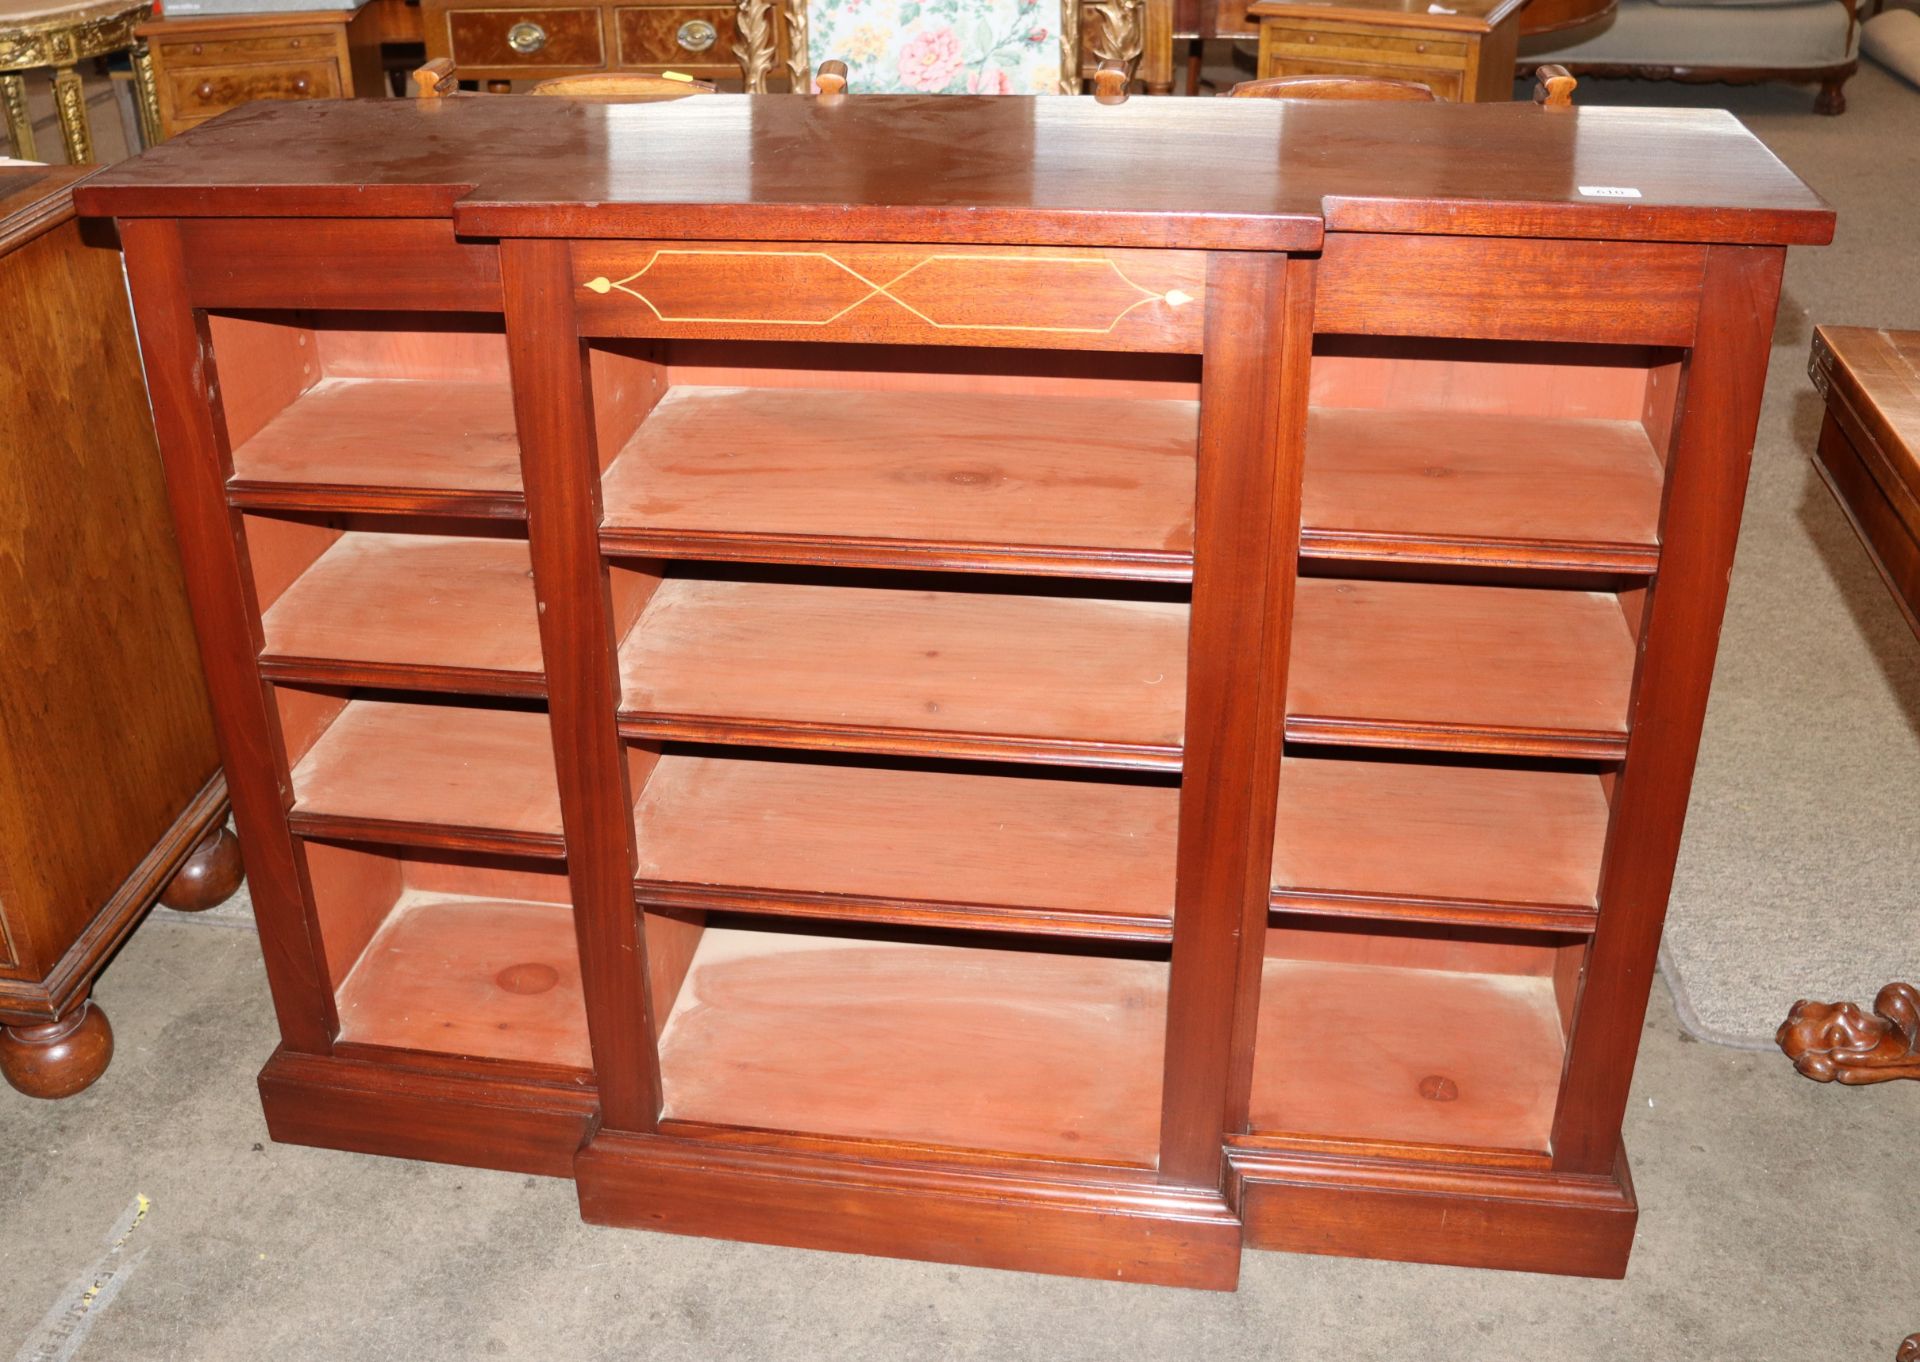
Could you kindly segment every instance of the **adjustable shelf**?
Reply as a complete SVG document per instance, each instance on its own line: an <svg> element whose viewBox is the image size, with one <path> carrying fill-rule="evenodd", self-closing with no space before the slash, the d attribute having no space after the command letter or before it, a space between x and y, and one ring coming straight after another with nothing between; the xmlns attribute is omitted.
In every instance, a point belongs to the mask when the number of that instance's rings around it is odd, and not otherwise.
<svg viewBox="0 0 1920 1362"><path fill-rule="evenodd" d="M654 766L634 811L639 897L648 905L725 909L785 916L1165 942L1171 940L1178 791L1170 787L1013 775L667 753Z"/></svg>
<svg viewBox="0 0 1920 1362"><path fill-rule="evenodd" d="M565 855L550 728L546 713L357 699L349 702L294 767L290 825L303 835L404 843L547 857Z"/></svg>
<svg viewBox="0 0 1920 1362"><path fill-rule="evenodd" d="M618 720L626 736L999 759L1090 766L1178 770L1184 718L1187 607L1159 602L680 578L662 581L618 652L624 694Z"/></svg>
<svg viewBox="0 0 1920 1362"><path fill-rule="evenodd" d="M1591 931L1597 919L1599 871L1610 811L1602 779L1593 774L1288 756L1282 765L1270 901L1275 912Z"/></svg>
<svg viewBox="0 0 1920 1362"><path fill-rule="evenodd" d="M689 386L670 388L609 468L603 480L602 546L610 554L914 568L943 568L1173 581L1191 580L1197 402L973 392L930 392Z"/></svg>
<svg viewBox="0 0 1920 1362"><path fill-rule="evenodd" d="M1617 598L1607 593L1305 577L1298 582L1288 683L1286 736L1291 741L1614 761L1624 755L1635 643Z"/></svg>
<svg viewBox="0 0 1920 1362"><path fill-rule="evenodd" d="M1157 1156L1167 965L1153 961L707 927L659 1040L666 1121L678 1127L728 1127L1003 1153L1070 1162L1149 1167Z"/></svg>
<svg viewBox="0 0 1920 1362"><path fill-rule="evenodd" d="M1401 411L1330 407L1309 411L1302 511L1301 553L1315 559L1651 574L1658 562L1658 525L1664 471L1642 422L1444 410Z"/></svg>
<svg viewBox="0 0 1920 1362"><path fill-rule="evenodd" d="M264 612L262 674L278 680L526 696L544 695L545 683L528 547L523 540L352 532L338 535Z"/></svg>
<svg viewBox="0 0 1920 1362"><path fill-rule="evenodd" d="M511 388L503 382L337 377L323 379L298 397L233 452L228 500L239 507L397 511L524 520L525 514Z"/></svg>

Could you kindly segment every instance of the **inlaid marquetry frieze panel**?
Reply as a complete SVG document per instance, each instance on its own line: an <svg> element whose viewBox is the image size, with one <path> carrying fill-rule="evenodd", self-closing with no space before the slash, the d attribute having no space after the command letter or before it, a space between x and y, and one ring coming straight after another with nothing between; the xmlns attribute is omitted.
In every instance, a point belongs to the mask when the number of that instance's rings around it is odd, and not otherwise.
<svg viewBox="0 0 1920 1362"><path fill-rule="evenodd" d="M1024 247L954 247L787 243L582 243L573 250L582 328L591 334L787 339L1198 352L1201 343L1205 256L1195 252Z"/></svg>

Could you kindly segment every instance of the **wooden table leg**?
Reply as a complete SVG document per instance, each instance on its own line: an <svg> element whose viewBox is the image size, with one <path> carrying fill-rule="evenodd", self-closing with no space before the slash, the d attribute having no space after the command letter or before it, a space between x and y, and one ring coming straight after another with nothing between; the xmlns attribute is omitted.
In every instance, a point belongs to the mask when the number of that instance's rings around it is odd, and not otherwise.
<svg viewBox="0 0 1920 1362"><path fill-rule="evenodd" d="M1900 1079L1920 1079L1920 990L1910 984L1896 981L1883 988L1874 1000L1872 1017L1853 1003L1824 1004L1803 1000L1796 1003L1776 1035L1776 1041L1801 1074L1817 1081L1861 1085Z"/></svg>
<svg viewBox="0 0 1920 1362"><path fill-rule="evenodd" d="M27 161L38 160L31 120L27 105L24 78L18 73L0 74L0 109L4 109L4 116L15 158Z"/></svg>
<svg viewBox="0 0 1920 1362"><path fill-rule="evenodd" d="M87 117L81 78L72 66L56 68L54 79L54 95L69 163L75 165L92 163L93 151Z"/></svg>

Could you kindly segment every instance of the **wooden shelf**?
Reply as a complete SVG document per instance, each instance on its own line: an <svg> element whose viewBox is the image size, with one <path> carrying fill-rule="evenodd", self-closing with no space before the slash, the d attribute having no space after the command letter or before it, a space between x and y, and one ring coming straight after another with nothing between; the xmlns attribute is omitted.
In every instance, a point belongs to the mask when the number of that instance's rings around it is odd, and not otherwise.
<svg viewBox="0 0 1920 1362"><path fill-rule="evenodd" d="M1309 415L1303 495L1302 554L1311 558L1650 573L1657 567L1659 518L1664 471L1640 422L1460 412L1315 408Z"/></svg>
<svg viewBox="0 0 1920 1362"><path fill-rule="evenodd" d="M1268 958L1264 963L1254 1065L1250 1127L1257 1135L1543 1153L1549 1144L1564 1055L1559 1009L1551 976L1484 973L1378 964Z"/></svg>
<svg viewBox="0 0 1920 1362"><path fill-rule="evenodd" d="M905 753L928 753L1092 766L1178 769L1184 718L1187 607L1167 603L686 579L663 581L619 651L624 692L620 726L629 736Z"/></svg>
<svg viewBox="0 0 1920 1362"><path fill-rule="evenodd" d="M1303 742L1610 760L1624 756L1635 645L1616 597L1605 593L1314 578L1299 580L1288 682L1286 737Z"/></svg>
<svg viewBox="0 0 1920 1362"><path fill-rule="evenodd" d="M1600 777L1588 774L1420 765L1396 761L1350 761L1288 757L1282 769L1273 863L1272 907L1327 916L1435 921L1590 932L1597 919L1599 870L1610 809Z"/></svg>
<svg viewBox="0 0 1920 1362"><path fill-rule="evenodd" d="M549 722L544 713L363 700L350 702L294 768L290 826L304 835L548 857L565 855Z"/></svg>
<svg viewBox="0 0 1920 1362"><path fill-rule="evenodd" d="M1074 1161L1149 1167L1157 1157L1168 966L1156 962L707 928L660 1040L666 1120L992 1151Z"/></svg>
<svg viewBox="0 0 1920 1362"><path fill-rule="evenodd" d="M669 390L604 476L602 542L606 552L713 559L979 570L1179 581L1191 580L1197 403L1193 401L1034 396L981 393L686 387Z"/></svg>
<svg viewBox="0 0 1920 1362"><path fill-rule="evenodd" d="M410 889L404 891L336 993L341 1042L586 1070L591 1068L572 911L566 905L451 896Z"/></svg>
<svg viewBox="0 0 1920 1362"><path fill-rule="evenodd" d="M524 541L354 532L341 536L265 611L261 672L278 680L529 696L543 695L545 682L528 548Z"/></svg>
<svg viewBox="0 0 1920 1362"><path fill-rule="evenodd" d="M1171 940L1178 794L1174 788L1009 776L671 755L658 761L635 811L639 896L649 904L731 909L792 916L1159 941Z"/></svg>
<svg viewBox="0 0 1920 1362"><path fill-rule="evenodd" d="M297 398L233 451L229 498L236 505L264 509L338 509L525 519L512 393L507 383L327 377Z"/></svg>

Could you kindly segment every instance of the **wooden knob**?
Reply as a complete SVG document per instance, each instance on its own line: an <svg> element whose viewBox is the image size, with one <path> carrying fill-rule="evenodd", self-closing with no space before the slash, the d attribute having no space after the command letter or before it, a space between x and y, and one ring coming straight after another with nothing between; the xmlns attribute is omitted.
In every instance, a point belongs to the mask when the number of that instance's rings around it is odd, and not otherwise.
<svg viewBox="0 0 1920 1362"><path fill-rule="evenodd" d="M1094 74L1094 95L1097 103L1108 105L1123 103L1128 99L1130 79L1125 62L1113 59L1107 59L1100 62Z"/></svg>
<svg viewBox="0 0 1920 1362"><path fill-rule="evenodd" d="M1309 33L1306 37L1305 41L1309 44L1313 44L1317 43L1317 35Z"/></svg>
<svg viewBox="0 0 1920 1362"><path fill-rule="evenodd" d="M191 53L194 55L200 55L203 51L203 44L196 43L191 46Z"/></svg>
<svg viewBox="0 0 1920 1362"><path fill-rule="evenodd" d="M289 40L289 47L293 49L299 49L302 44L302 40L298 37L294 37Z"/></svg>
<svg viewBox="0 0 1920 1362"><path fill-rule="evenodd" d="M204 99L213 97L213 87L210 81L203 81L197 89L197 94Z"/></svg>
<svg viewBox="0 0 1920 1362"><path fill-rule="evenodd" d="M1536 69L1535 102L1549 108L1571 108L1573 101L1573 96L1577 81L1563 65L1548 64Z"/></svg>
<svg viewBox="0 0 1920 1362"><path fill-rule="evenodd" d="M848 81L848 68L845 62L838 60L828 60L821 63L817 73L815 82L818 93L824 96L839 95L845 92Z"/></svg>
<svg viewBox="0 0 1920 1362"><path fill-rule="evenodd" d="M1416 43L1415 52L1423 54L1427 52L1427 45L1424 43Z"/></svg>
<svg viewBox="0 0 1920 1362"><path fill-rule="evenodd" d="M293 89L298 93L303 93L307 92L309 85L307 78L303 77L297 77L293 83Z"/></svg>

